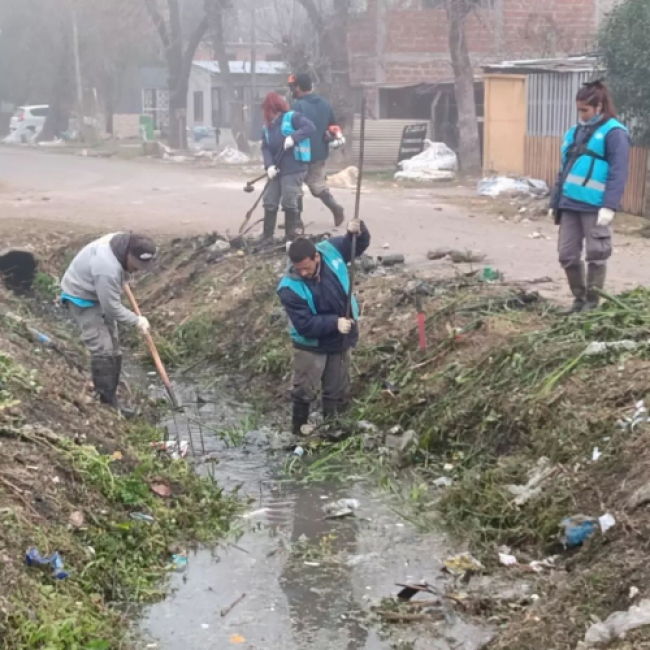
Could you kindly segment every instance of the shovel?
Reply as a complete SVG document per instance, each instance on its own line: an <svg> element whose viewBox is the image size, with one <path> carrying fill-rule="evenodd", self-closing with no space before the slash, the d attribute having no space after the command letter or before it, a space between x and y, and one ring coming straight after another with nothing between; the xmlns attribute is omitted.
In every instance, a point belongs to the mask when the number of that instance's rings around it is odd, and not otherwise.
<svg viewBox="0 0 650 650"><path fill-rule="evenodd" d="M163 363L161 359L154 341L149 332L144 335L145 340L157 370L164 384L171 401L174 410L179 410L179 405L172 385ZM125 283L124 289L132 308L133 312L138 316L142 316L140 309L129 285Z"/></svg>

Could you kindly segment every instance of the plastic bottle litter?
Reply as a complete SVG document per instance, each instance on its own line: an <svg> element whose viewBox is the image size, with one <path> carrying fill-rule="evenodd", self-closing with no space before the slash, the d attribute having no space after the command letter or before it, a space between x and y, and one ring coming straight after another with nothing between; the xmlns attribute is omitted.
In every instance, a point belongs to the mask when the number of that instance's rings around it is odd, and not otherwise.
<svg viewBox="0 0 650 650"><path fill-rule="evenodd" d="M174 554L172 557L172 561L174 566L174 570L179 573L183 572L187 569L187 565L188 561L186 554Z"/></svg>
<svg viewBox="0 0 650 650"><path fill-rule="evenodd" d="M37 548L33 547L26 552L26 563L28 567L35 566L50 566L52 569L53 577L58 580L62 580L68 577L69 574L64 570L64 563L59 553L55 552L47 557L43 557L40 553Z"/></svg>
<svg viewBox="0 0 650 650"><path fill-rule="evenodd" d="M26 327L27 330L30 336L34 343L38 344L44 347L53 347L54 343L52 339L44 333L36 329L31 327Z"/></svg>
<svg viewBox="0 0 650 650"><path fill-rule="evenodd" d="M567 547L572 547L579 546L596 532L597 528L597 520L583 515L576 515L564 519L560 525L563 530L560 540Z"/></svg>

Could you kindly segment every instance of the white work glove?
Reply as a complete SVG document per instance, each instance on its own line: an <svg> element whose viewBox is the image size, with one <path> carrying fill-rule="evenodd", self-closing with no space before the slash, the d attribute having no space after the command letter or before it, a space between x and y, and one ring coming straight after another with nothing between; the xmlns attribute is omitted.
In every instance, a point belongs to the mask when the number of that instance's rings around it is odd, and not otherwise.
<svg viewBox="0 0 650 650"><path fill-rule="evenodd" d="M352 328L353 322L352 320L345 318L338 318L338 330L341 334L345 335L349 334Z"/></svg>
<svg viewBox="0 0 650 650"><path fill-rule="evenodd" d="M145 335L149 333L151 328L150 327L150 323L146 317L140 316L137 321L136 326L141 333L141 334Z"/></svg>
<svg viewBox="0 0 650 650"><path fill-rule="evenodd" d="M346 141L345 137L341 134L339 134L335 139L330 142L329 147L333 149L337 149L342 147L345 145Z"/></svg>
<svg viewBox="0 0 650 650"><path fill-rule="evenodd" d="M357 235L361 234L361 222L356 219L352 219L348 224L347 229L348 233L355 235Z"/></svg>
<svg viewBox="0 0 650 650"><path fill-rule="evenodd" d="M615 211L608 208L601 208L598 213L598 217L596 225L599 227L605 227L609 226L612 222L615 216Z"/></svg>
<svg viewBox="0 0 650 650"><path fill-rule="evenodd" d="M272 180L276 178L278 176L279 172L277 166L273 165L267 169L267 174L269 179Z"/></svg>
<svg viewBox="0 0 650 650"><path fill-rule="evenodd" d="M294 147L295 143L294 139L290 136L289 136L285 138L284 147L285 151Z"/></svg>

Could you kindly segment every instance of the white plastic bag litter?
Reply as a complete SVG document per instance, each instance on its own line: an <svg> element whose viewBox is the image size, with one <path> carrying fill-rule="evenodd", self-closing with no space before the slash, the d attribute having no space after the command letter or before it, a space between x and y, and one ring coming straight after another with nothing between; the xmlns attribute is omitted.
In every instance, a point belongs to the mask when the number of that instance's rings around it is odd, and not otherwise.
<svg viewBox="0 0 650 650"><path fill-rule="evenodd" d="M217 162L229 164L247 164L251 162L251 158L242 152L231 147L227 147L215 157Z"/></svg>
<svg viewBox="0 0 650 650"><path fill-rule="evenodd" d="M456 172L458 168L458 160L455 153L443 143L426 140L424 151L412 158L399 163L400 170L395 175L395 180L453 180L456 176Z"/></svg>
<svg viewBox="0 0 650 650"><path fill-rule="evenodd" d="M516 178L501 176L483 178L478 184L478 194L482 196L496 197L502 195L512 195L525 194L535 196L546 196L549 192L548 185L542 180L527 178Z"/></svg>
<svg viewBox="0 0 650 650"><path fill-rule="evenodd" d="M643 626L650 625L650 600L641 600L638 606L633 606L626 612L622 611L616 612L610 616L603 622L596 623L590 627L585 636L585 644L588 648L605 646L631 631Z"/></svg>

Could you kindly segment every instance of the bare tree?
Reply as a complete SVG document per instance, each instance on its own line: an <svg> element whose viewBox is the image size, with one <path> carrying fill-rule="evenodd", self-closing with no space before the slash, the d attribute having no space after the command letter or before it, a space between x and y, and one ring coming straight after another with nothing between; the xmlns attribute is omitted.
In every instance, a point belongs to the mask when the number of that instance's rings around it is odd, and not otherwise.
<svg viewBox="0 0 650 650"><path fill-rule="evenodd" d="M158 0L143 0L148 12L162 42L169 75L170 145L176 148L187 149L187 136L186 132L187 116L187 99L192 62L197 49L207 32L208 28L208 18L205 12L193 27L185 45L179 0L166 0L167 8L167 21L158 6Z"/></svg>

